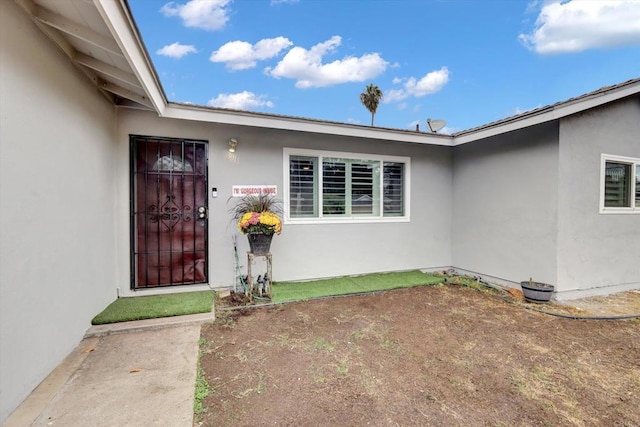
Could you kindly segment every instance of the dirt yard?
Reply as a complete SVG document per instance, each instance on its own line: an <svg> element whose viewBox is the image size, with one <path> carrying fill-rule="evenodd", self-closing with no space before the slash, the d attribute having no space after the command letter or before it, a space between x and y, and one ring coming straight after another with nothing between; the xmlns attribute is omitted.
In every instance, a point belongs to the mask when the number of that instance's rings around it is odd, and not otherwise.
<svg viewBox="0 0 640 427"><path fill-rule="evenodd" d="M506 303L495 294L457 286L440 285L391 291L385 293L293 303L270 308L237 310L223 315L215 324L202 326L202 365L212 392L204 401L205 411L195 425L212 426L583 426L640 427L640 321L571 320L548 316Z"/></svg>

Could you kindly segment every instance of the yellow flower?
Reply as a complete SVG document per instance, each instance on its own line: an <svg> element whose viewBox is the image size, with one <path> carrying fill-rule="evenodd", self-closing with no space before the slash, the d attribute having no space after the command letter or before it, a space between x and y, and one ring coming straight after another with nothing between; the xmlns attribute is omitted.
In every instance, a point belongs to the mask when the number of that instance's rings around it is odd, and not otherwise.
<svg viewBox="0 0 640 427"><path fill-rule="evenodd" d="M282 224L280 218L275 214L271 212L263 212L259 213L255 212L247 212L242 216L238 222L238 230L243 233L258 232L275 233L279 234L282 229Z"/></svg>

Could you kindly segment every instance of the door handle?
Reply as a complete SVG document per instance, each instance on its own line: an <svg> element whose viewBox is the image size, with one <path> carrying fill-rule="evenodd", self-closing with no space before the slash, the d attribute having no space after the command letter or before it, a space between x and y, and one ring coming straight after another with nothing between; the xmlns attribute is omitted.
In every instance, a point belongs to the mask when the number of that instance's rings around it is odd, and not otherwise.
<svg viewBox="0 0 640 427"><path fill-rule="evenodd" d="M207 219L208 217L208 210L206 206L202 206L198 207L198 218L201 219Z"/></svg>

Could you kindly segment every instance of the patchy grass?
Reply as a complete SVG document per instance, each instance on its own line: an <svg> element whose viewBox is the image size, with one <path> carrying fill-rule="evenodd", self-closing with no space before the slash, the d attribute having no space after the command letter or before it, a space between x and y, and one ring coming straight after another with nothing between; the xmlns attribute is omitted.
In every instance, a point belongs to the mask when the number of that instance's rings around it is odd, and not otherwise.
<svg viewBox="0 0 640 427"><path fill-rule="evenodd" d="M199 349L194 398L194 419L195 423L199 423L206 409L203 405L203 401L211 392L211 390L201 366L201 359L203 355L209 351L209 342L205 339L199 339Z"/></svg>
<svg viewBox="0 0 640 427"><path fill-rule="evenodd" d="M640 329L635 321L594 321L572 320L544 315L504 301L502 293L480 291L468 286L433 285L341 298L315 300L229 312L230 319L202 326L202 335L215 350L203 355L201 363L213 391L203 402L202 425L366 425L441 426L473 425L526 427L531 426L640 426Z"/></svg>
<svg viewBox="0 0 640 427"><path fill-rule="evenodd" d="M306 282L273 282L273 302L277 303L291 301L304 300L321 297L387 290L439 283L443 281L443 277L422 272L418 270L413 271L371 274L359 276L342 277Z"/></svg>
<svg viewBox="0 0 640 427"><path fill-rule="evenodd" d="M214 291L199 291L193 292L148 296L119 298L112 303L100 313L92 319L92 324L96 325L155 318L168 317L191 314L211 312L214 295Z"/></svg>

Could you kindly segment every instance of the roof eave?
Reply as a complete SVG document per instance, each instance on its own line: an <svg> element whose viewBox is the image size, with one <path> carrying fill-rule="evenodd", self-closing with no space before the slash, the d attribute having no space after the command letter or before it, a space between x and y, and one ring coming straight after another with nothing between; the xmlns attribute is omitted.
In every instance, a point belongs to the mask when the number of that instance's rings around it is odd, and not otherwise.
<svg viewBox="0 0 640 427"><path fill-rule="evenodd" d="M194 105L172 103L168 103L162 114L163 117L187 120L274 129L334 135L412 143L447 146L452 146L452 136L444 135L406 130L374 127L286 116L277 116L246 111L218 109Z"/></svg>
<svg viewBox="0 0 640 427"><path fill-rule="evenodd" d="M168 102L164 91L140 35L126 0L92 0L135 73L155 110L162 117L207 122L316 133L424 144L452 146L451 136L381 128L371 128L363 126L283 116L276 116L251 112L217 109Z"/></svg>
<svg viewBox="0 0 640 427"><path fill-rule="evenodd" d="M479 128L461 132L453 136L453 146L460 145L516 130L556 120L630 96L640 93L640 81L634 80L626 84L617 85L606 91L597 91L593 94L538 109L496 122Z"/></svg>
<svg viewBox="0 0 640 427"><path fill-rule="evenodd" d="M94 4L131 67L142 86L153 108L161 115L167 104L167 99L143 43L125 0L93 0Z"/></svg>
<svg viewBox="0 0 640 427"><path fill-rule="evenodd" d="M219 109L168 102L149 55L142 41L126 0L92 0L147 94L151 104L159 116L178 119L276 129L384 140L432 145L455 146L566 117L622 98L640 93L640 80L638 79L596 91L590 94L508 118L473 129L460 132L453 135L443 135L399 129L373 127L287 116L281 116L244 111Z"/></svg>

